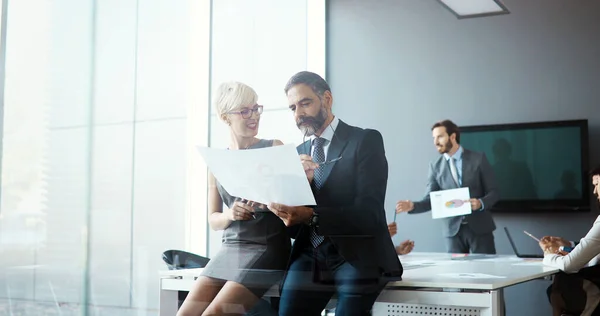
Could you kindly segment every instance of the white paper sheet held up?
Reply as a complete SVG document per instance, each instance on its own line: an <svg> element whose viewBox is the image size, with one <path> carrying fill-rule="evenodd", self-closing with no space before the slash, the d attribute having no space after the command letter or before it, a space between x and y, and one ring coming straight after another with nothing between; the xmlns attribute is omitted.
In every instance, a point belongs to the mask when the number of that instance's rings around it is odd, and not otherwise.
<svg viewBox="0 0 600 316"><path fill-rule="evenodd" d="M246 150L232 150L198 147L198 150L212 173L225 190L231 195L268 205L270 202L280 203L291 206L310 205L316 204L310 185L307 179L298 154L294 145L284 145Z"/></svg>
<svg viewBox="0 0 600 316"><path fill-rule="evenodd" d="M471 214L471 206L469 201L470 197L470 193L468 188L456 188L458 189L453 189L430 192L430 196L432 211L432 217L433 219L449 217Z"/></svg>

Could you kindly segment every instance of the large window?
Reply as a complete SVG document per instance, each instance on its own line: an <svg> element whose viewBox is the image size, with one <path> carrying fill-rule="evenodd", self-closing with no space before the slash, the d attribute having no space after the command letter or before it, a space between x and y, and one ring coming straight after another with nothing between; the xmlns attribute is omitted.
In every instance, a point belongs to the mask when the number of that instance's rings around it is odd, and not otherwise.
<svg viewBox="0 0 600 316"><path fill-rule="evenodd" d="M190 217L205 205L206 175L196 160L195 145L207 145L210 2L193 0L175 1L149 0L61 0L47 1L20 0L10 1L7 9L5 79L0 227L0 315L156 315L158 303L158 271L166 268L160 254L167 249L193 247L194 234L201 241L203 225L190 229ZM196 251L206 251L200 241Z"/></svg>
<svg viewBox="0 0 600 316"><path fill-rule="evenodd" d="M243 82L253 87L259 96L259 103L264 105L264 112L261 118L259 138L279 139L286 143L300 144L303 135L297 129L283 89L289 78L298 71L309 70L325 76L325 0L297 0L293 1L265 0L240 1L236 0L220 0L213 3L211 78L212 92L224 81L234 80ZM228 126L218 118L213 107L210 129L210 147L228 147L230 138ZM220 247L222 232L210 232L209 255L214 255Z"/></svg>
<svg viewBox="0 0 600 316"><path fill-rule="evenodd" d="M294 124L283 90L286 81L295 72L307 69L324 75L325 37L325 0L229 0L208 1L190 0L55 0L51 1L17 0L3 7L1 44L6 53L0 72L4 80L1 163L0 230L0 315L157 315L159 270L167 269L161 258L162 252L169 249L185 249L203 255L216 251L220 243L220 232L207 234L207 170L195 148L199 145L228 146L228 131L221 122L210 116L210 91L224 80L244 81L256 89L265 108L260 134L264 138L277 138L287 143L297 143L302 139Z"/></svg>

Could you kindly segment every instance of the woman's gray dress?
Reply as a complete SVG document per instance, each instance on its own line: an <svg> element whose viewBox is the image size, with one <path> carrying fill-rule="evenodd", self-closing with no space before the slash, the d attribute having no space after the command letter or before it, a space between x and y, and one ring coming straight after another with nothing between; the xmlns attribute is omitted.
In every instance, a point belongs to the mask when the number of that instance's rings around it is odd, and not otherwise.
<svg viewBox="0 0 600 316"><path fill-rule="evenodd" d="M209 262L200 275L228 281L233 281L243 285L251 291L258 297L262 297L267 290L282 279L287 265L291 249L291 241L284 224L281 219L267 209L263 210L256 208L255 213L256 218L245 221L234 221L224 230L221 249ZM218 182L217 187L221 197L227 207L232 207L237 198L229 195ZM273 146L273 140L261 140L248 149L253 149Z"/></svg>

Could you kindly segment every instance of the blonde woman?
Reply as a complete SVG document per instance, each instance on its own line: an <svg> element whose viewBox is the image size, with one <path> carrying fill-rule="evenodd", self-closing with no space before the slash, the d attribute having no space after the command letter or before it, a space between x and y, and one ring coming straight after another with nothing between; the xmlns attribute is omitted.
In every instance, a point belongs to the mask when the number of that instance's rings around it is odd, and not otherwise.
<svg viewBox="0 0 600 316"><path fill-rule="evenodd" d="M210 261L203 271L178 312L178 316L199 315L243 315L253 307L268 289L281 280L286 267L291 248L291 242L283 222L263 205L232 196L210 174L209 183L209 225L214 230L224 230L222 248ZM282 141L258 139L257 135L263 106L257 104L258 96L252 88L240 82L227 82L219 86L215 98L215 106L222 121L229 125L231 138L228 150L244 150L282 145ZM223 209L223 202L227 207Z"/></svg>

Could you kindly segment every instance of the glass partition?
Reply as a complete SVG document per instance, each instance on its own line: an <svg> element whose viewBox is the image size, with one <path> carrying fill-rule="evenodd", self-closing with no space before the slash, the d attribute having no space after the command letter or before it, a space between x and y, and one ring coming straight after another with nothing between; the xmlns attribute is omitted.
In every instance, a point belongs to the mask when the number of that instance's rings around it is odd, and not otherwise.
<svg viewBox="0 0 600 316"><path fill-rule="evenodd" d="M208 144L208 103L210 2L190 0L171 2L156 0L57 0L51 1L20 0L8 2L3 11L2 48L5 52L3 98L0 230L0 315L156 315L158 306L158 271L167 269L160 256L167 249L190 249L199 253L206 252L205 204L206 172L198 160L194 146Z"/></svg>
<svg viewBox="0 0 600 316"><path fill-rule="evenodd" d="M325 77L325 0L297 0L293 1L263 0L242 1L234 0L213 1L212 15L211 76L211 91L215 90L222 82L231 80L244 82L255 89L259 97L259 103L265 106L261 119L258 138L278 139L287 144L301 144L302 136L294 122L293 113L288 109L287 99L283 90L288 79L297 72L307 70L315 72ZM229 144L229 127L217 117L215 109L211 107L210 138L211 147L226 148ZM222 232L210 231L209 255L213 255L220 249Z"/></svg>

